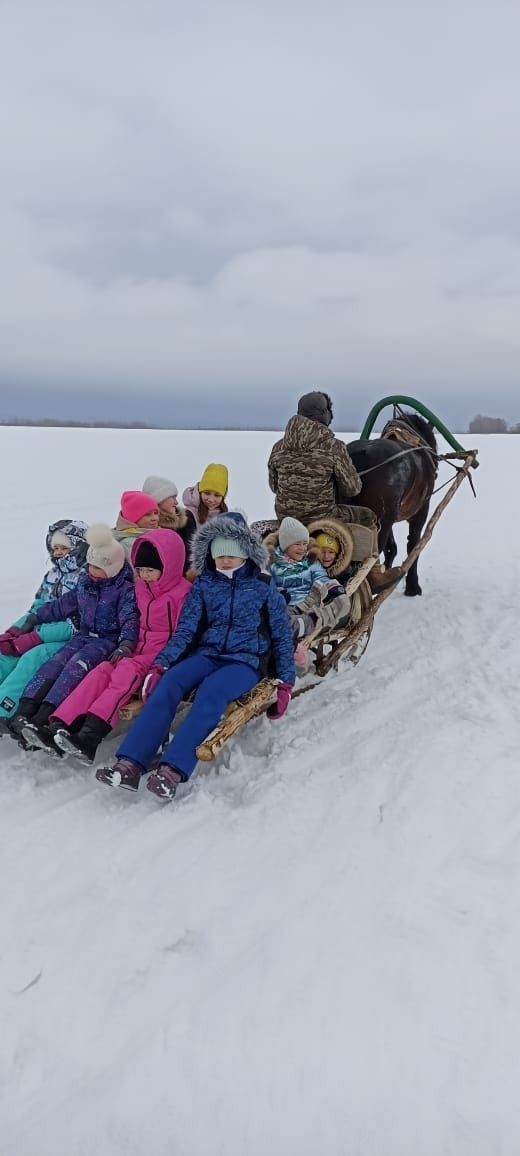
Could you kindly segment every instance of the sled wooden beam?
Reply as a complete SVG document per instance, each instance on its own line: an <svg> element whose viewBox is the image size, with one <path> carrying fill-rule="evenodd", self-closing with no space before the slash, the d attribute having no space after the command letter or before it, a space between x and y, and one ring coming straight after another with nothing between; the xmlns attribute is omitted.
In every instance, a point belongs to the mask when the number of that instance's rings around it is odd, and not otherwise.
<svg viewBox="0 0 520 1156"><path fill-rule="evenodd" d="M198 747L196 753L199 760L205 762L212 761L228 740L250 720L265 711L276 695L277 684L274 680L264 679L249 693L230 707L223 721L216 727Z"/></svg>

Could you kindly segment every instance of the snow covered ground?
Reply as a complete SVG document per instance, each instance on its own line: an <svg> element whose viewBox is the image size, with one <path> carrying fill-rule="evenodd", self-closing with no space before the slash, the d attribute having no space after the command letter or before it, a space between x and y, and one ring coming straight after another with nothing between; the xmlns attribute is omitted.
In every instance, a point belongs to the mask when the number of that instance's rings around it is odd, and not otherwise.
<svg viewBox="0 0 520 1156"><path fill-rule="evenodd" d="M446 512L420 565L424 598L410 601L397 592L380 612L369 648L358 669L346 668L297 702L279 725L259 719L223 752L215 767L201 772L184 799L164 810L145 792L135 800L97 785L91 771L19 751L9 739L0 739L0 1149L7 1156L394 1156L511 1156L519 1150L520 1012L520 793L519 789L520 561L516 506L520 438L481 438L476 503L466 485ZM165 473L183 485L196 479L207 460L225 460L231 468L232 498L252 519L272 512L264 465L274 434L0 429L0 481L3 503L0 597L1 622L6 625L25 608L42 574L44 527L60 515L114 521L119 491L139 485L148 472Z"/></svg>

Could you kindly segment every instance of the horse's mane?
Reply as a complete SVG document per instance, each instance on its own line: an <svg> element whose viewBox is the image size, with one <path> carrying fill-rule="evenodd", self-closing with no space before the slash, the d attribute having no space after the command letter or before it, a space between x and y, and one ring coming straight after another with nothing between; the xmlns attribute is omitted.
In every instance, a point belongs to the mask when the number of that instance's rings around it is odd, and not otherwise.
<svg viewBox="0 0 520 1156"><path fill-rule="evenodd" d="M407 426L415 430L427 443L436 453L437 450L437 444L432 424L426 419L416 413L408 412L404 412L402 418Z"/></svg>

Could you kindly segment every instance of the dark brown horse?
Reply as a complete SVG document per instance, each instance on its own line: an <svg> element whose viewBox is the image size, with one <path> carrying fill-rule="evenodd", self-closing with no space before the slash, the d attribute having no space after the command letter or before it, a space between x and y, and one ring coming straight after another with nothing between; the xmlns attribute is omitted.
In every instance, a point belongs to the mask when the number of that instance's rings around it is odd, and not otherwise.
<svg viewBox="0 0 520 1156"><path fill-rule="evenodd" d="M348 450L363 482L361 493L350 502L368 507L375 512L380 522L379 547L384 556L386 566L391 566L398 551L392 529L394 523L407 520L409 527L407 545L409 553L419 540L428 514L429 504L436 478L436 464L428 448L437 453L437 446L431 423L416 414L407 413L395 419L391 424L400 426L407 432L418 435L424 448L410 448L392 438L378 438L371 440L359 440L348 444ZM412 596L420 595L422 591L418 581L416 561L406 575L405 594Z"/></svg>

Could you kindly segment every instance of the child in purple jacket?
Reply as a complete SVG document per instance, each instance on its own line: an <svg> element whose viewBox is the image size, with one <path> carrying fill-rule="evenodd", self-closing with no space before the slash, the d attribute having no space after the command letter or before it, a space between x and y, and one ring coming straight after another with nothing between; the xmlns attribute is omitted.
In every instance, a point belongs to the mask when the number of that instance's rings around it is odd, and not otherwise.
<svg viewBox="0 0 520 1156"><path fill-rule="evenodd" d="M89 545L86 570L80 577L76 589L40 607L25 620L21 631L31 631L39 624L72 619L77 626L77 633L50 660L43 664L25 688L11 728L31 746L56 751L48 720L59 705L75 688L89 671L106 659L114 663L134 652L139 632L139 616L135 593L133 572L121 544L115 540L108 526L93 526L85 533Z"/></svg>

